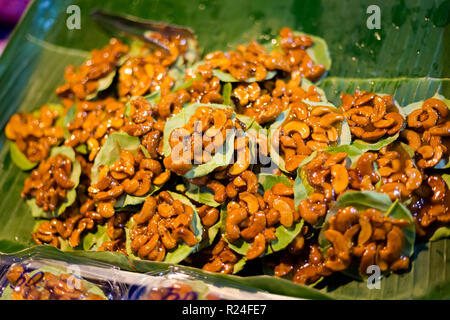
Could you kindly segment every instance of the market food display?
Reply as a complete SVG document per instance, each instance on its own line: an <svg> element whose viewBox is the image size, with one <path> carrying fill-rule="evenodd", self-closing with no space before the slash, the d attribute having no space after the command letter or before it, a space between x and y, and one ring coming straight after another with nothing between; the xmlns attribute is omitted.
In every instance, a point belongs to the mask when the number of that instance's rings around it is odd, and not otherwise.
<svg viewBox="0 0 450 320"><path fill-rule="evenodd" d="M364 280L370 266L376 266L387 276L392 272L408 272L416 243L428 241L450 225L450 176L440 169L446 168L449 160L450 102L438 94L408 106L400 106L392 94L357 90L340 93L341 105L329 102L318 81L327 75L330 59L321 60L315 50L327 50L322 39L283 27L275 40L264 43L252 42L238 46L233 50L198 54L195 39L151 34L165 49L144 42L113 39L104 48L92 51L91 57L80 66L68 66L64 75L65 83L56 89L62 105L46 105L31 114L18 113L12 116L5 129L14 162L22 169L30 171L21 195L29 205L36 226L31 235L36 244L53 246L65 250L110 251L135 259L183 264L211 272L238 275L251 261L260 261L266 274L285 278L302 285L314 285L339 271ZM18 299L43 295L59 298L81 296L84 292L57 293L57 292L16 291ZM147 299L162 299L168 288L151 290ZM48 282L63 281L63 274L57 279L44 272L43 287L49 287ZM176 293L184 297L189 288L178 285ZM10 276L12 284L20 270L12 270ZM88 294L85 299L102 297Z"/></svg>

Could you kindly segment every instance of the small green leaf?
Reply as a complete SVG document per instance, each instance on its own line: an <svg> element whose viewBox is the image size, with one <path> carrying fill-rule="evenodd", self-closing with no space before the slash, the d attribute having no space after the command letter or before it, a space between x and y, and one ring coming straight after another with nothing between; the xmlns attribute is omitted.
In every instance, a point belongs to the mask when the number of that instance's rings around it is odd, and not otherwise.
<svg viewBox="0 0 450 320"><path fill-rule="evenodd" d="M85 235L83 239L82 244L83 250L88 251L97 251L98 249L104 242L111 241L111 240L107 233L107 229L106 225L97 225L97 231L94 233L90 232Z"/></svg>
<svg viewBox="0 0 450 320"><path fill-rule="evenodd" d="M11 141L10 142L10 150L11 158L17 167L19 167L21 170L26 171L30 170L37 166L39 162L31 162L19 149L16 143Z"/></svg>
<svg viewBox="0 0 450 320"><path fill-rule="evenodd" d="M98 96L99 92L103 91L109 88L111 85L114 79L116 74L116 70L115 69L112 71L104 77L98 80L98 84L97 88L94 93L89 94L86 98L86 100L92 100L96 98Z"/></svg>
<svg viewBox="0 0 450 320"><path fill-rule="evenodd" d="M368 143L364 141L360 140L356 140L353 142L353 146L359 149L363 153L369 151L377 151L397 140L399 133L398 133L393 136L377 141L379 142L373 143Z"/></svg>
<svg viewBox="0 0 450 320"><path fill-rule="evenodd" d="M301 166L300 166L297 171L297 177L295 178L294 185L294 202L296 207L299 207L298 206L302 200L306 200L313 192L314 194L314 189L309 183L305 172L302 168Z"/></svg>
<svg viewBox="0 0 450 320"><path fill-rule="evenodd" d="M231 83L232 82L241 82L241 81L236 78L229 73L218 69L214 69L213 71L213 75L218 78L219 78L220 81L225 82ZM266 76L262 81L270 80L271 79L275 77L277 73L276 71L268 71ZM250 83L254 82L258 82L257 81L255 77L252 77L242 82L245 82Z"/></svg>
<svg viewBox="0 0 450 320"><path fill-rule="evenodd" d="M351 132L349 125L346 119L344 119L344 120L342 123L341 130L339 138L339 145L347 145L351 144L352 139Z"/></svg>
<svg viewBox="0 0 450 320"><path fill-rule="evenodd" d="M265 174L262 173L258 175L258 183L263 187L264 191L270 190L274 187L273 186L279 183L283 183L285 185L289 187L293 187L293 184L291 180L287 177L283 175L279 175Z"/></svg>
<svg viewBox="0 0 450 320"><path fill-rule="evenodd" d="M429 241L431 242L436 241L442 239L449 238L450 236L450 227L440 227L433 233L432 237L430 237Z"/></svg>
<svg viewBox="0 0 450 320"><path fill-rule="evenodd" d="M87 144L81 144L76 147L75 146L75 151L81 154L86 155L89 153L89 152Z"/></svg>
<svg viewBox="0 0 450 320"><path fill-rule="evenodd" d="M187 183L187 189L185 192L185 196L196 202L207 205L211 207L216 207L220 206L220 203L216 202L214 199L214 192L210 189L205 186L199 186L189 183Z"/></svg>
<svg viewBox="0 0 450 320"><path fill-rule="evenodd" d="M231 105L231 95L232 87L231 83L226 83L223 87L222 94L223 100L223 104L226 105Z"/></svg>
<svg viewBox="0 0 450 320"><path fill-rule="evenodd" d="M233 268L233 272L231 273L235 274L241 271L244 267L247 261L246 257L244 255L238 262L234 264Z"/></svg>
<svg viewBox="0 0 450 320"><path fill-rule="evenodd" d="M134 156L137 154L140 147L140 141L138 137L134 137L129 135L125 133L120 132L118 133L113 133L109 136L107 140L95 158L91 173L91 184L96 184L98 181L99 167L102 165L111 165L116 161L120 160L120 155L122 150L127 150L131 152Z"/></svg>
<svg viewBox="0 0 450 320"><path fill-rule="evenodd" d="M145 202L145 199L161 189L163 185L156 185L152 184L150 188L150 190L146 195L142 196L134 196L127 194L120 197L119 197L114 206L116 209L139 205Z"/></svg>

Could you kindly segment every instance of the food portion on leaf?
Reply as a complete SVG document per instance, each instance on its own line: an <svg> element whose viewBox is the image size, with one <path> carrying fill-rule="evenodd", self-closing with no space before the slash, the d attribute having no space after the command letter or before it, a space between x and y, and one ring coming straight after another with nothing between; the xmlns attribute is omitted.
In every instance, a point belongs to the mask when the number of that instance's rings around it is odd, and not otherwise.
<svg viewBox="0 0 450 320"><path fill-rule="evenodd" d="M305 224L301 231L287 247L281 251L265 258L264 265L269 271L268 273L277 277L281 277L292 280L295 283L303 285L313 285L319 281L325 276L331 275L332 271L327 268L324 264L325 259L318 245L318 233L314 231Z"/></svg>
<svg viewBox="0 0 450 320"><path fill-rule="evenodd" d="M416 232L418 237L424 239L428 239L433 236L436 231L440 228L448 228L450 225L450 191L448 181L445 180L445 175L434 174L424 176L423 182L420 186L414 193L408 206L416 222Z"/></svg>
<svg viewBox="0 0 450 320"><path fill-rule="evenodd" d="M205 63L225 73L222 81L231 82L260 82L274 76L270 71L282 72L290 74L292 78L297 78L302 77L314 81L318 80L326 71L325 66L314 61L307 51L308 48L315 46L313 39L309 36L304 34L299 35L293 32L288 28L283 28L280 32L281 39L279 44L279 48L270 52L262 45L253 40L248 46L243 45L239 45L236 51L230 51L226 52L218 51L210 53L205 56Z"/></svg>
<svg viewBox="0 0 450 320"><path fill-rule="evenodd" d="M362 153L358 155L353 154L354 163L350 164L348 151L345 146L327 149L316 154L302 165L298 172L296 183L297 200L300 204L300 212L303 219L313 225L320 221L337 198L344 192L348 190L371 191L376 191L387 194L393 200L407 201L422 184L424 176L423 171L416 167L409 154L402 148L402 144L393 143L383 147L379 151L374 150Z"/></svg>
<svg viewBox="0 0 450 320"><path fill-rule="evenodd" d="M315 151L322 150L330 146L337 146L341 141L341 136L345 135L345 128L342 124L345 117L333 105L326 103L311 104L311 102L304 101L294 105L289 109L283 112L270 127L270 153L272 158L282 171L291 172L296 170L303 161Z"/></svg>
<svg viewBox="0 0 450 320"><path fill-rule="evenodd" d="M32 211L33 217L55 217L59 215L76 200L76 188L79 182L81 171L81 167L79 163L75 158L75 153L70 147L59 147L53 149L50 157L46 160L40 163L39 167L32 171L31 175L25 181L21 196L26 199Z"/></svg>
<svg viewBox="0 0 450 320"><path fill-rule="evenodd" d="M410 148L415 152L415 156L418 166L423 169L430 168L447 168L450 166L449 161L450 153L449 149L450 145L450 117L449 115L450 101L445 99L441 96L437 95L422 102L415 103L408 106L404 109L407 113L407 123L406 128L401 134L402 138L407 142Z"/></svg>
<svg viewBox="0 0 450 320"><path fill-rule="evenodd" d="M122 145L122 149L118 146L111 146L120 152L119 158L112 163L111 153L109 159L106 163L100 161L95 163L92 170L98 170L98 174L92 173L93 180L91 185L88 190L91 196L97 205L97 211L103 218L109 218L114 216L114 206L125 206L129 202L136 204L144 202L146 196L153 193L169 180L170 176L170 171L164 171L159 161L150 158L146 158L138 144L132 144L128 146ZM120 196L125 197L123 204L121 201ZM115 136L110 136L111 140Z"/></svg>
<svg viewBox="0 0 450 320"><path fill-rule="evenodd" d="M147 260L177 263L183 260L191 253L196 250L202 238L202 228L195 207L184 197L178 194L166 191L162 191L156 196L149 196L145 201L140 211L131 218L127 238L127 248L128 254Z"/></svg>
<svg viewBox="0 0 450 320"><path fill-rule="evenodd" d="M128 52L130 46L124 45L120 40L112 38L106 47L99 50L93 50L90 58L85 61L81 66L77 67L71 65L67 67L64 76L66 83L56 89L56 94L61 97L72 99L87 100L93 99L97 96L98 92L107 89L111 84L121 57Z"/></svg>
<svg viewBox="0 0 450 320"><path fill-rule="evenodd" d="M212 245L201 250L193 255L190 260L193 266L200 268L205 271L226 274L233 274L239 272L243 267L246 261L245 257L231 250L227 242L222 236Z"/></svg>
<svg viewBox="0 0 450 320"><path fill-rule="evenodd" d="M390 95L382 95L374 93L357 90L353 95L347 94L341 94L342 104L340 108L345 116L350 127L354 139L360 139L366 142L372 142L380 140L384 138L393 136L399 132L404 126L405 120L398 105L394 102L394 97Z"/></svg>
<svg viewBox="0 0 450 320"><path fill-rule="evenodd" d="M158 91L165 92L171 89L177 79L171 76L171 68L179 68L197 58L195 48L190 48L195 41L186 39L179 35L165 36L155 32L145 34L153 40L162 45L165 49L141 42L132 43L130 53L124 57L124 61L119 70L118 89L119 97L129 98L136 96L141 96ZM195 56L192 57L186 56L190 54Z"/></svg>
<svg viewBox="0 0 450 320"><path fill-rule="evenodd" d="M303 223L300 218L299 212L295 208L294 198L293 181L281 176L277 176L272 179L261 180L264 192L260 193L258 189L258 184L247 186L245 191L240 192L227 204L226 209L222 212L223 230L224 238L229 244L230 248L240 254L245 256L247 260L252 260L264 255L281 250L288 245L291 240L300 232Z"/></svg>
<svg viewBox="0 0 450 320"><path fill-rule="evenodd" d="M232 109L226 107L221 105L212 105L192 104L187 107L181 112L170 119L166 125L164 135L164 166L179 175L183 175L187 178L198 178L206 175L219 167L226 166L231 162L235 147L235 139L237 132L243 134L242 126L236 121L236 117ZM244 154L242 161L246 162L247 158ZM249 151L244 153L249 155Z"/></svg>
<svg viewBox="0 0 450 320"><path fill-rule="evenodd" d="M237 110L241 113L251 117L261 124L273 122L284 110L295 107L304 100L318 102L326 100L323 94L318 88L311 84L307 84L307 79L298 78L296 79L291 79L287 82L281 79L266 81L260 85L256 82L250 83L241 83L233 90L231 96L236 103Z"/></svg>
<svg viewBox="0 0 450 320"><path fill-rule="evenodd" d="M24 268L20 265L12 265L6 273L6 277L9 282L7 286L1 295L0 300L107 300L107 298L102 290L97 286L91 283L86 280L77 278L76 285L74 285L74 276L68 273L58 272L60 270L53 270L45 267L41 269L25 272Z"/></svg>
<svg viewBox="0 0 450 320"><path fill-rule="evenodd" d="M124 111L125 113L125 105L111 97L102 100L90 101L79 101L69 109L65 119L65 125L68 132L64 144L69 147L76 148L82 145L86 145L89 152L89 161L93 162L97 154L106 141L107 137L113 133L119 131L124 126L125 122Z"/></svg>
<svg viewBox="0 0 450 320"><path fill-rule="evenodd" d="M361 276L366 277L372 273L369 267L376 265L380 268L381 272L405 270L409 268L411 249L414 243L414 228L410 213L405 207L399 208L391 208L386 213L375 208L360 210L353 206L344 206L328 219L328 227L324 228L323 235L330 246L324 245L323 249L326 251L325 267L335 272L349 269L352 264L356 264ZM397 210L404 210L404 216L399 218L392 215ZM412 232L412 240L406 237L404 232ZM402 206L396 202L393 206Z"/></svg>
<svg viewBox="0 0 450 320"><path fill-rule="evenodd" d="M61 117L64 110L62 106L56 105L45 105L34 113L18 113L13 115L10 119L5 128L6 137L11 140L11 157L18 167L24 170L30 170L41 161L47 158L50 152L51 148L59 144L63 138L64 134L63 128L57 124L57 120Z"/></svg>

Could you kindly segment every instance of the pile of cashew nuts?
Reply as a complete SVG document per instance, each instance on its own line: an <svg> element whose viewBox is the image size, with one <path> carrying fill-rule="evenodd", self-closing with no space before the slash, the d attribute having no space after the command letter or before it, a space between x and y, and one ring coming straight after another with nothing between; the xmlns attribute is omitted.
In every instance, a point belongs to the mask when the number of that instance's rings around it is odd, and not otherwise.
<svg viewBox="0 0 450 320"><path fill-rule="evenodd" d="M77 103L74 119L66 127L69 132L69 136L65 139L64 144L75 149L78 145L86 144L89 151L89 161L92 162L110 134L117 131L124 126L124 117L125 105L111 97L109 97L104 100L99 100L94 102L90 101L81 101Z"/></svg>
<svg viewBox="0 0 450 320"><path fill-rule="evenodd" d="M56 90L66 108L62 114L47 106L42 107L39 115L19 113L13 116L4 131L30 162L41 162L25 181L21 197L35 200L35 204L45 212L56 212L75 190L76 200L57 216L42 220L30 235L37 244L66 248L117 252L138 259L169 262L179 248L192 250L176 262L223 274L237 273L247 261L259 259L278 277L285 277L297 283L310 285L337 272L358 268L362 274L370 265L378 265L383 272L407 270L411 262L402 249L409 239L405 231L414 221L417 241L428 241L437 228L450 225L450 190L440 170L449 158L450 116L445 100L436 96L402 110L392 96L359 90L339 95L343 104L337 108L327 101L323 91L312 83L324 75L325 67L310 55L315 38L282 28L277 47L271 51L255 41L227 52L218 51L207 54L199 63L189 64L185 58L191 48L187 40L179 36L152 35L156 41L163 44L168 50L142 45L136 50L113 38L105 48L92 51L92 57L78 67L68 66L65 75L66 83ZM386 202L400 202L411 214L411 220L395 219L371 206L362 210L354 204L332 210L344 194L353 191L381 192ZM76 298L86 293L65 290L64 279L45 274L42 293L31 287L17 292L24 298ZM49 156L51 148L62 144L73 149L81 170L78 186L70 179L74 163L64 155ZM117 142L117 148L107 154L110 137L120 136L134 143L135 149ZM116 75L110 89L99 92L99 83L115 71ZM228 162L217 161L224 147L233 151ZM84 236L102 232L107 235L94 236L95 244L86 243ZM269 129L270 134L254 135L252 128ZM9 272L13 283L20 269Z"/></svg>
<svg viewBox="0 0 450 320"><path fill-rule="evenodd" d="M338 129L344 117L338 110L328 106L320 106L310 109L307 104L299 103L297 106L292 108L283 124L275 131L271 143L281 151L284 157L285 167L287 171L292 172L296 170L304 159L308 157L314 151L324 149L329 146L337 144L339 135Z"/></svg>
<svg viewBox="0 0 450 320"><path fill-rule="evenodd" d="M237 51L232 51L224 52L218 51L210 53L205 56L205 62L212 67L229 73L241 82L254 78L258 81L264 80L270 70L279 70L293 74L299 74L303 77L314 81L318 79L324 74L325 70L324 65L316 64L305 50L313 45L311 37L304 35L296 35L288 28L283 28L280 32L280 46L281 50L275 50L268 53L264 46L253 40L248 46L240 45L237 47Z"/></svg>
<svg viewBox="0 0 450 320"><path fill-rule="evenodd" d="M448 149L448 138L450 135L450 125L449 110L445 103L435 98L431 98L424 101L421 107L410 113L407 118L407 128L402 132L402 136L408 144L415 152L417 156L417 163L418 167L424 169L436 166L444 156L449 154Z"/></svg>
<svg viewBox="0 0 450 320"><path fill-rule="evenodd" d="M369 92L361 91L356 91L354 95L344 94L341 95L342 104L340 108L343 112L349 124L352 135L364 141L370 142L379 140L386 136L393 136L402 129L404 122L404 118L398 111L395 105L393 96L388 95L382 96Z"/></svg>
<svg viewBox="0 0 450 320"><path fill-rule="evenodd" d="M262 88L257 82L240 84L233 90L232 96L236 98L238 103L237 107L242 113L255 119L258 123L263 124L272 122L285 110L289 108L294 109L304 100L314 101L318 102L321 98L316 87L312 85L306 90L299 85L301 79L292 79L288 82L278 79L274 81L265 81Z"/></svg>
<svg viewBox="0 0 450 320"><path fill-rule="evenodd" d="M228 241L232 243L241 239L251 243L246 253L247 260L256 259L265 252L268 243L278 240L274 230L278 225L282 225L288 228L293 226L300 218L300 214L295 208L293 196L294 192L293 188L289 187L282 183L278 183L273 186L271 190L266 190L263 195L246 191L239 193L237 199L230 201L227 205L227 217L225 223L226 237Z"/></svg>
<svg viewBox="0 0 450 320"><path fill-rule="evenodd" d="M66 156L58 154L40 163L39 167L32 171L31 175L25 180L24 187L21 194L22 198L34 198L37 206L42 207L43 212L55 211L65 198L68 190L74 187L75 183L69 179L72 172L72 161Z"/></svg>
<svg viewBox="0 0 450 320"><path fill-rule="evenodd" d="M176 128L170 133L169 142L172 149L171 154L164 158L164 166L170 170L182 176L192 168L194 163L199 164L204 164L211 160L217 150L223 146L232 129L242 129L239 123L232 119L233 113L231 109L214 109L210 107L203 106L196 109L194 114L190 117L188 122L182 127Z"/></svg>
<svg viewBox="0 0 450 320"><path fill-rule="evenodd" d="M105 300L105 297L99 295L88 291L88 290L80 280L76 287L71 282L74 275L64 274L56 275L50 272L38 272L32 276L24 272L24 268L19 265L12 265L6 275L6 276L11 285L14 289L12 292L12 300Z"/></svg>
<svg viewBox="0 0 450 320"><path fill-rule="evenodd" d="M114 71L119 62L120 58L124 56L129 50L129 46L124 44L119 40L115 38L111 39L109 44L102 49L92 51L91 58L85 61L81 66L77 67L71 65L66 68L64 76L66 83L60 86L56 90L56 94L61 97L71 99L85 100L89 95L95 93L99 85L99 80L107 76L110 72Z"/></svg>
<svg viewBox="0 0 450 320"><path fill-rule="evenodd" d="M352 259L359 258L359 266L361 273L365 272L369 266L377 264L383 272L389 269L395 271L409 268L409 257L402 255L404 240L402 229L410 224L409 220L395 219L387 217L381 212L375 209L368 209L361 213L354 207L346 207L339 210L329 221L329 227L324 233L325 238L333 245L327 250L327 257L324 262L325 266L333 271L341 271L347 269L352 261Z"/></svg>
<svg viewBox="0 0 450 320"><path fill-rule="evenodd" d="M147 195L150 191L152 184L157 185L161 185L168 181L171 175L170 171L163 171L159 161L147 158L139 151L136 157L129 150L122 150L119 159L110 166L105 165L99 168L99 174L98 183L91 185L88 189L89 193L92 198L97 204L97 211L103 218L111 218L115 213L114 206L117 200L122 194L126 194L139 197Z"/></svg>
<svg viewBox="0 0 450 320"><path fill-rule="evenodd" d="M58 144L63 137L64 133L62 128L55 125L55 120L60 116L58 112L49 108L48 106L43 106L40 110L39 117L36 117L32 114L19 113L12 116L5 128L5 133L7 138L15 142L19 150L24 154L26 158L32 162L38 162L47 158L52 147Z"/></svg>
<svg viewBox="0 0 450 320"><path fill-rule="evenodd" d="M155 197L151 196L146 199L141 210L137 214L133 215L132 219L135 224L130 230L131 250L138 257L154 261L163 261L167 252L177 247L179 243L184 243L191 247L198 243L191 224L194 214L193 208L183 203L179 200L175 200L168 192L164 191Z"/></svg>
<svg viewBox="0 0 450 320"><path fill-rule="evenodd" d="M167 73L170 66L175 62L177 58L187 50L187 41L179 36L171 36L168 38L164 37L157 33L152 33L152 38L163 44L169 50L158 49L151 54L147 54L143 56L139 55L128 59L119 69L119 74L118 93L119 97L143 96L148 93L154 92L160 90L160 87L171 87L170 83L174 81ZM145 46L139 51L150 51Z"/></svg>

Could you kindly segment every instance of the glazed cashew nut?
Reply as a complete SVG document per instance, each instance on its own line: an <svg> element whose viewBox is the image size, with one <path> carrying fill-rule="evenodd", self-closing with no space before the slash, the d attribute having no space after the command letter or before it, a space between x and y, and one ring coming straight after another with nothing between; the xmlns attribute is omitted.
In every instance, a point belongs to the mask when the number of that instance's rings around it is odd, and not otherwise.
<svg viewBox="0 0 450 320"><path fill-rule="evenodd" d="M277 210L279 212L280 216L280 222L283 226L287 227L291 227L293 224L294 220L294 216L293 211L289 205L289 204L284 201L280 199L274 199L273 204L273 208Z"/></svg>
<svg viewBox="0 0 450 320"><path fill-rule="evenodd" d="M240 233L240 235L243 239L248 241L254 238L259 234L263 232L266 226L266 216L264 212L260 211L258 211L252 216L252 220L249 226L248 227L243 229Z"/></svg>
<svg viewBox="0 0 450 320"><path fill-rule="evenodd" d="M333 189L335 190L336 194L339 194L346 190L349 182L349 176L347 170L343 165L339 164L336 164L331 167L332 183Z"/></svg>
<svg viewBox="0 0 450 320"><path fill-rule="evenodd" d="M254 239L253 243L247 251L246 256L247 254L247 260L252 260L257 258L258 257L262 254L263 254L266 248L266 243L264 235L260 232Z"/></svg>

